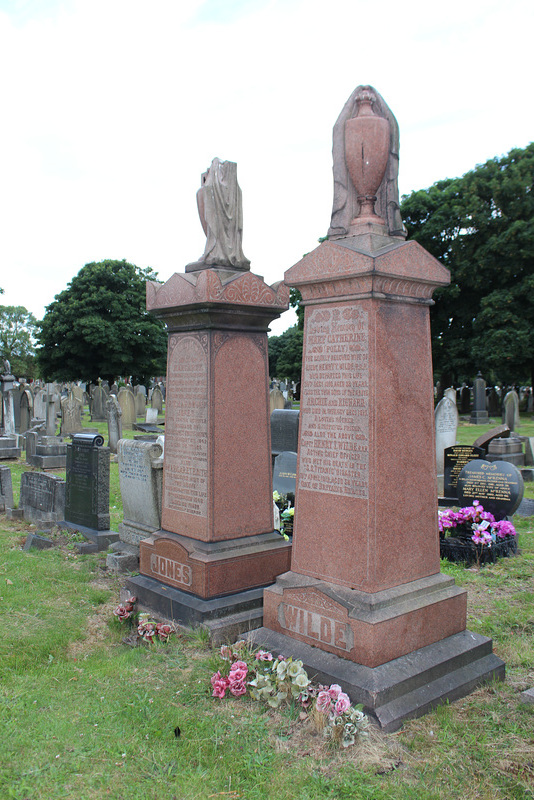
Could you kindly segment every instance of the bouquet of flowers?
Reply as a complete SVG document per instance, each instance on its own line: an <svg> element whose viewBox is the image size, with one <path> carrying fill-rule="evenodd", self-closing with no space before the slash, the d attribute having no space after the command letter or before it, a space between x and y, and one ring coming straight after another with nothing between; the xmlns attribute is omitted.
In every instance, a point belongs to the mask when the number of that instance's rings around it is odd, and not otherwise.
<svg viewBox="0 0 534 800"><path fill-rule="evenodd" d="M249 650L246 641L238 641L233 646L221 646L220 657L229 665L218 670L211 676L212 696L223 699L227 692L236 697L249 693L252 699L265 702L272 708L278 708L285 703L297 702L310 715L316 729L334 744L347 747L355 743L357 735L366 731L367 719L360 707L353 707L348 696L336 683L328 687L313 685L303 667L302 661L281 655L274 657L272 653L261 649L257 651Z"/></svg>
<svg viewBox="0 0 534 800"><path fill-rule="evenodd" d="M491 513L484 510L479 501L473 500L473 506L461 508L456 512L449 510L439 513L439 531L442 538L454 529L454 535L458 538L470 540L477 544L489 547L499 539L516 536L516 531L512 523L507 520L497 521Z"/></svg>

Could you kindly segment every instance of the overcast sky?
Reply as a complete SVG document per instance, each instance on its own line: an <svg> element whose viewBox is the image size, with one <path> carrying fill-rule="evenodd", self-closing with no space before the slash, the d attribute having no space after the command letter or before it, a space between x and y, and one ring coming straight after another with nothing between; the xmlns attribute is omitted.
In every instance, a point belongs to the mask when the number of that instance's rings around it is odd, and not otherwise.
<svg viewBox="0 0 534 800"><path fill-rule="evenodd" d="M534 137L532 39L534 32L534 3L524 0L450 0L446 3L413 0L107 0L0 0L0 155L0 284L5 290L0 303L25 306L41 319L45 308L87 262L123 258L142 267L152 266L164 281L202 254L205 242L194 199L202 175L214 157L237 162L244 209L243 249L254 271L271 284L313 247L329 226L332 198L332 127L345 102L357 84L372 84L382 95L399 121L401 142L399 183L401 194L426 187L443 178L459 176L488 159L527 145ZM278 334L294 321L290 313L272 326Z"/></svg>

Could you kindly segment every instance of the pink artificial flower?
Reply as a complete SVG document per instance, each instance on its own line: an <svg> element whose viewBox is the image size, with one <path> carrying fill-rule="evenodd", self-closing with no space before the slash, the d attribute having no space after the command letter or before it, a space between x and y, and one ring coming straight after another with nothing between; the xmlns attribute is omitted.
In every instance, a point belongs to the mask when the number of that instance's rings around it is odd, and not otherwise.
<svg viewBox="0 0 534 800"><path fill-rule="evenodd" d="M225 693L228 687L229 683L227 678L221 675L219 670L211 677L210 681L213 688L212 696L217 697L221 699L225 697Z"/></svg>
<svg viewBox="0 0 534 800"><path fill-rule="evenodd" d="M335 703L335 712L337 716L341 715L349 709L350 705L350 700L347 694L341 691L339 694Z"/></svg>
<svg viewBox="0 0 534 800"><path fill-rule="evenodd" d="M229 678L231 682L236 682L245 681L247 674L247 669L243 670L244 669L238 669L234 670L230 670Z"/></svg>
<svg viewBox="0 0 534 800"><path fill-rule="evenodd" d="M234 681L229 684L229 689L232 695L236 697L243 696L246 692L246 686L244 681Z"/></svg>
<svg viewBox="0 0 534 800"><path fill-rule="evenodd" d="M235 661L234 661L231 667L231 671L234 671L238 669L245 670L245 674L248 669L248 668L247 664L243 661L237 660Z"/></svg>
<svg viewBox="0 0 534 800"><path fill-rule="evenodd" d="M504 538L507 536L515 536L516 532L515 528L512 523L507 520L502 520L497 522L492 526L498 538Z"/></svg>
<svg viewBox="0 0 534 800"><path fill-rule="evenodd" d="M130 613L127 608L123 605L119 605L114 611L113 614L117 616L120 621L122 621L129 618L130 617Z"/></svg>
<svg viewBox="0 0 534 800"><path fill-rule="evenodd" d="M156 628L157 634L161 642L166 642L172 632L172 628L169 624L157 623Z"/></svg>
<svg viewBox="0 0 534 800"><path fill-rule="evenodd" d="M273 655L269 652L262 650L260 650L256 655L256 660L268 661L272 661L273 659Z"/></svg>
<svg viewBox="0 0 534 800"><path fill-rule="evenodd" d="M330 698L334 701L336 701L339 695L342 691L340 686L336 684L332 684L327 691Z"/></svg>
<svg viewBox="0 0 534 800"><path fill-rule="evenodd" d="M319 692L317 696L316 706L318 711L325 713L330 709L331 704L332 700L328 692L324 690Z"/></svg>

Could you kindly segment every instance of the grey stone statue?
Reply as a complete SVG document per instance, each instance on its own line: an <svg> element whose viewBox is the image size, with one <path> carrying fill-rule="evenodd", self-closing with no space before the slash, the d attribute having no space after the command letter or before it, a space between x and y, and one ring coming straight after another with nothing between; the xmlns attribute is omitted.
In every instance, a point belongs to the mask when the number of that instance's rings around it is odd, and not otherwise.
<svg viewBox="0 0 534 800"><path fill-rule="evenodd" d="M333 161L334 195L332 214L328 237L332 239L348 236L351 221L358 215L359 207L356 191L349 174L345 158L345 123L357 115L359 98L365 93L371 93L373 97L373 110L375 114L388 120L390 133L389 153L385 175L377 192L376 213L386 222L386 233L391 236L405 238L406 230L403 224L400 212L398 181L399 155L399 130L397 121L382 97L372 86L358 86L351 95L342 110L335 124L333 132Z"/></svg>
<svg viewBox="0 0 534 800"><path fill-rule="evenodd" d="M186 265L186 272L194 272L209 268L221 268L245 271L250 269L250 261L243 255L242 246L243 218L242 213L242 195L237 180L237 163L214 158L207 172L202 175L201 186L197 193L197 201L200 219L207 238L204 254L199 261Z"/></svg>

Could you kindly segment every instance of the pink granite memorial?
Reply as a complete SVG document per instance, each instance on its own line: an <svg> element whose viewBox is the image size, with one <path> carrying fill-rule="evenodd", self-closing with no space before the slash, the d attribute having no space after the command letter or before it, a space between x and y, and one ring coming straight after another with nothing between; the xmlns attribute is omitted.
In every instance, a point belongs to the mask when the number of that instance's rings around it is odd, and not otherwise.
<svg viewBox="0 0 534 800"><path fill-rule="evenodd" d="M295 521L291 569L264 592L264 628L251 635L258 644L300 658L322 683L341 683L355 702L362 702L383 728L393 730L408 716L417 716L438 703L466 694L475 684L504 675L504 664L492 654L491 640L466 632L466 592L456 587L453 578L440 574L429 309L435 288L449 284L449 272L415 241L407 241L399 210L397 182L399 139L397 122L375 89L359 86L350 97L334 128L334 205L329 238L284 274L286 283L300 290L305 308L303 365Z"/></svg>
<svg viewBox="0 0 534 800"><path fill-rule="evenodd" d="M261 624L262 589L289 568L291 547L273 528L267 338L268 324L288 308L289 289L283 282L269 286L251 271L241 249L241 198L234 164L215 159L199 192L199 209L207 239L205 255L180 274L176 273L163 285L147 282L147 308L165 321L169 331L162 510L162 529L140 544L140 578L130 581L132 591L146 604L171 617L187 624L205 623L221 637L226 629L239 632Z"/></svg>

